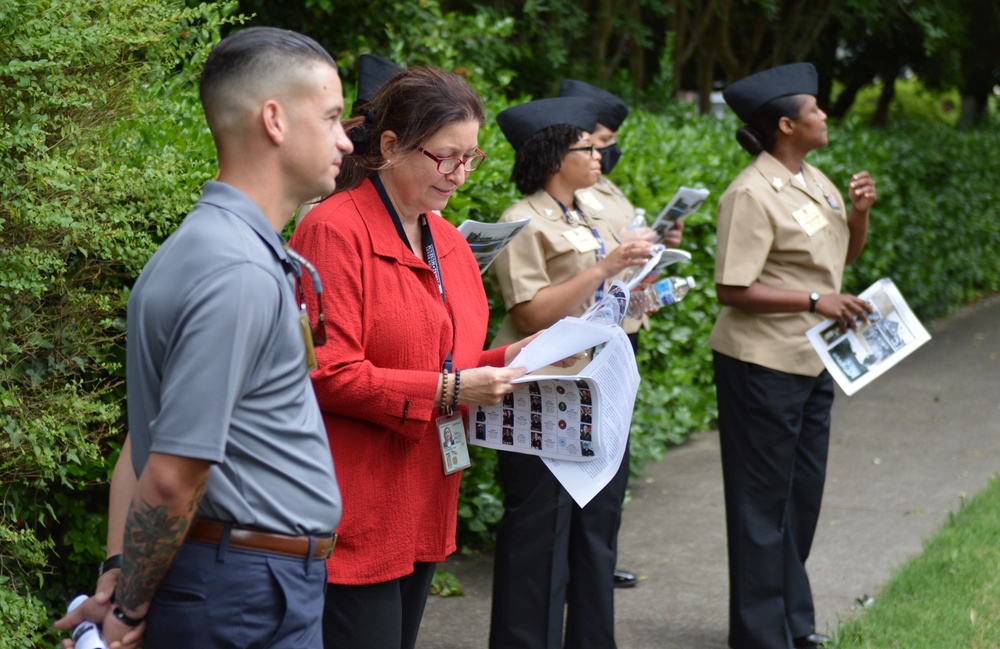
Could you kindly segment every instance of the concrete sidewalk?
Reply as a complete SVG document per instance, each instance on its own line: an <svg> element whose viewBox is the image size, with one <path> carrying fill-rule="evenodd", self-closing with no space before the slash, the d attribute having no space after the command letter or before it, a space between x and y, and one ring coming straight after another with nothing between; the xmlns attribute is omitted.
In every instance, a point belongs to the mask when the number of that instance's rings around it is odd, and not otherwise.
<svg viewBox="0 0 1000 649"><path fill-rule="evenodd" d="M960 504L979 490L1000 467L1000 295L945 320L931 328L932 341L853 397L838 393L833 414L833 429L823 510L809 566L817 612L817 629L826 632L853 613L855 599L876 595L893 568L922 551L922 540L933 533ZM726 647L728 591L724 509L717 433L703 433L669 452L662 463L650 463L631 487L632 501L626 510L620 535L619 566L639 573L643 579L637 588L616 591L616 638L619 649L721 649ZM417 645L423 649L461 649L487 647L492 557L453 557L443 567L457 575L466 593L465 597L429 598Z"/></svg>

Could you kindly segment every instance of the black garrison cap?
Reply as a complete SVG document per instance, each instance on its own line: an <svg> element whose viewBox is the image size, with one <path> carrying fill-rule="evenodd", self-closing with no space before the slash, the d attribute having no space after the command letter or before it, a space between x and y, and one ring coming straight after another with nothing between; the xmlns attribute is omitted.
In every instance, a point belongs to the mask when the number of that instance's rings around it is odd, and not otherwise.
<svg viewBox="0 0 1000 649"><path fill-rule="evenodd" d="M355 103L359 105L370 101L382 86L392 78L395 74L404 68L384 58L371 54L362 54L359 58L359 72L357 97Z"/></svg>
<svg viewBox="0 0 1000 649"><path fill-rule="evenodd" d="M629 113L629 108L621 98L609 92L582 81L567 79L562 81L560 92L560 97L584 97L592 99L598 104L599 110L596 116L596 121L613 131L618 131L621 125Z"/></svg>
<svg viewBox="0 0 1000 649"><path fill-rule="evenodd" d="M744 123L748 123L759 108L771 100L786 96L800 94L816 95L818 91L817 72L811 63L793 63L768 69L749 76L733 83L724 89L723 98Z"/></svg>
<svg viewBox="0 0 1000 649"><path fill-rule="evenodd" d="M560 97L541 99L510 107L497 114L497 122L505 136L515 150L519 149L531 136L548 127L560 124L576 126L590 133L595 129L598 106L593 100L581 97Z"/></svg>

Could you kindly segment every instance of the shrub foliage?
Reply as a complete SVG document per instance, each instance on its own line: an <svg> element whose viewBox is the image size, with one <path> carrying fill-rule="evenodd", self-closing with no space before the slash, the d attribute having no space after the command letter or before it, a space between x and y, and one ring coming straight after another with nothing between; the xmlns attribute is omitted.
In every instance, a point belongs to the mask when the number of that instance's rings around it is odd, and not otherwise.
<svg viewBox="0 0 1000 649"><path fill-rule="evenodd" d="M123 429L123 326L129 286L158 243L174 229L214 170L214 154L196 99L195 77L232 5L188 7L166 0L95 3L82 0L36 0L0 6L0 369L0 649L52 645L46 627L74 591L92 588L92 568L103 555L107 479ZM810 158L844 188L852 172L866 167L880 184L867 250L848 273L845 289L857 292L881 276L891 276L920 316L932 320L981 295L1000 290L1000 269L994 260L1000 245L999 131L960 132L940 125L902 125L877 132L852 123L831 125L831 146ZM715 243L712 200L687 222L684 246L695 256L691 264L670 271L695 277L700 287L677 306L653 316L652 330L642 333L639 361L643 379L633 422L634 471L694 431L713 427L716 414L707 337L717 311L712 280ZM715 200L749 159L734 142L734 121L697 117L674 105L665 114L636 109L620 133L625 157L612 177L635 203L654 215L680 185L706 187ZM496 91L504 80L478 78L485 73L475 66L465 71L486 96L490 115L479 140L489 159L453 199L445 215L457 223L467 218L493 220L518 197L508 178L514 157L492 118L510 103ZM475 448L475 463L463 481L459 514L464 546L487 544L502 510L493 452ZM494 327L503 307L490 291Z"/></svg>
<svg viewBox="0 0 1000 649"><path fill-rule="evenodd" d="M93 587L93 566L103 555L106 495L93 495L91 484L106 481L123 407L122 370L123 319L129 284L161 239L174 227L215 165L192 94L192 75L217 31L218 22L232 7L216 5L187 9L179 2L124 0L105 4L78 0L6 2L0 8L0 290L0 630L0 647L30 647L39 644L46 617L66 605L67 588Z"/></svg>

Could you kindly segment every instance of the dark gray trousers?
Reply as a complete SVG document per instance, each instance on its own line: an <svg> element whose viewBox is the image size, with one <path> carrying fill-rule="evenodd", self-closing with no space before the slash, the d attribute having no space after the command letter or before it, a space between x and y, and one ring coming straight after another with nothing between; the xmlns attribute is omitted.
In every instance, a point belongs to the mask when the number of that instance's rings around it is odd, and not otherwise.
<svg viewBox="0 0 1000 649"><path fill-rule="evenodd" d="M143 646L147 649L177 649L182 646L202 649L322 649L321 625L327 566L323 560L296 558L232 547L225 542L217 545L194 541L184 543L154 597L149 612Z"/></svg>

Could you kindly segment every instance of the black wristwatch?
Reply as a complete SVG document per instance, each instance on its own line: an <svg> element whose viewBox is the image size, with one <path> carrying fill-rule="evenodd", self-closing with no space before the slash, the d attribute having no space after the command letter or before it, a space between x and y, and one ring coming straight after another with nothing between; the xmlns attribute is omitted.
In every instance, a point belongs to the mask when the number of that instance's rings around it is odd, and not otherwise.
<svg viewBox="0 0 1000 649"><path fill-rule="evenodd" d="M125 613L120 607L120 606L115 605L112 610L114 617L126 625L131 627L135 627L142 623L145 619L145 616L141 617L133 617Z"/></svg>
<svg viewBox="0 0 1000 649"><path fill-rule="evenodd" d="M122 565L123 555L119 553L111 556L106 559L100 564L98 576L101 576L110 570L117 568L121 568Z"/></svg>
<svg viewBox="0 0 1000 649"><path fill-rule="evenodd" d="M817 291L814 291L809 294L809 313L815 313L817 303L821 296Z"/></svg>

